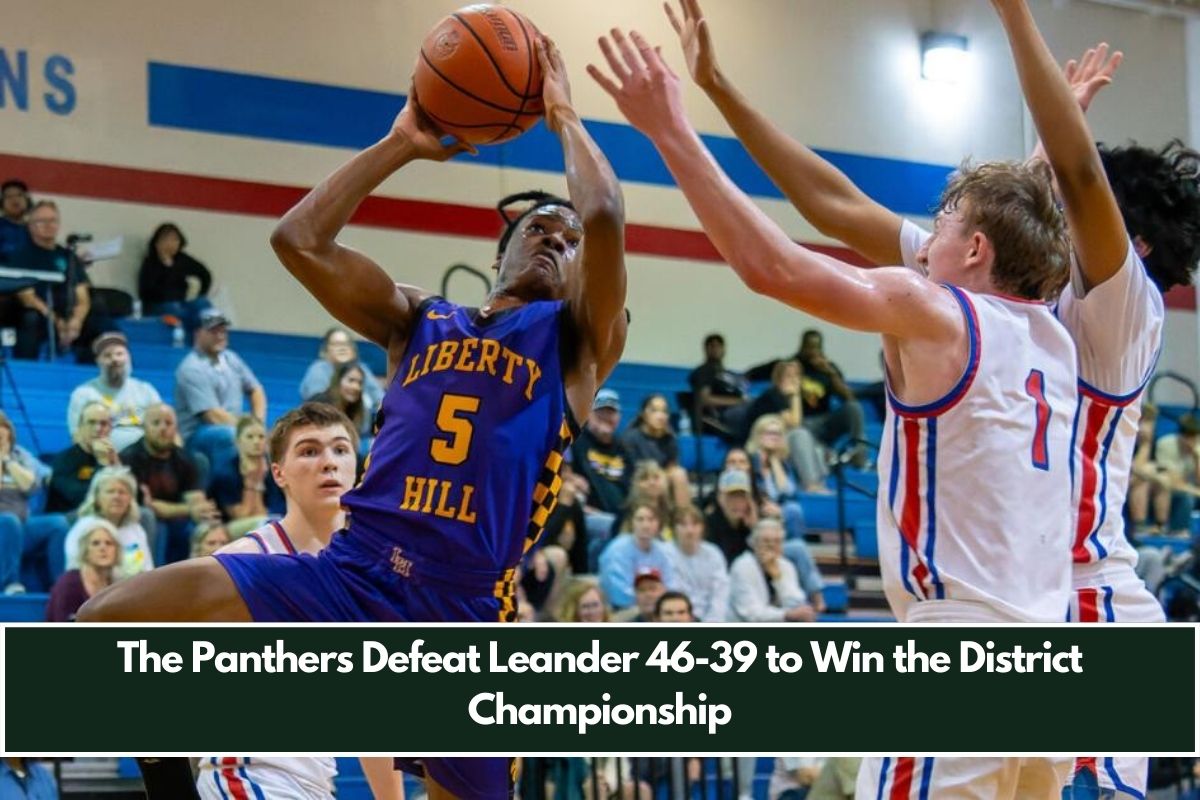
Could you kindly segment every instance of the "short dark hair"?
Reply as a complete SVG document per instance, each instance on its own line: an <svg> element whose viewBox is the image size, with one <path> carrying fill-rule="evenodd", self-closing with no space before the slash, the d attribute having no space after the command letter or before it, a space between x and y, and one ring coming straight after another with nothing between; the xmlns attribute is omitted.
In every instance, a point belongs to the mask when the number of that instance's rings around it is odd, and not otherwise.
<svg viewBox="0 0 1200 800"><path fill-rule="evenodd" d="M0 184L0 194L1 194L11 188L17 188L27 195L28 195L29 191L28 185L23 181L19 179L11 178Z"/></svg>
<svg viewBox="0 0 1200 800"><path fill-rule="evenodd" d="M692 603L689 597L684 593L677 591L667 591L662 594L656 602L654 613L656 619L660 617L664 603L673 600L683 600L687 606L689 616L694 617L694 613Z"/></svg>
<svg viewBox="0 0 1200 800"><path fill-rule="evenodd" d="M181 252L187 246L188 242L181 230L175 223L169 222L165 222L156 227L149 240L147 247L149 256L156 257L156 249L157 241L165 234L172 232L180 239L180 248Z"/></svg>
<svg viewBox="0 0 1200 800"><path fill-rule="evenodd" d="M575 209L571 201L541 190L530 190L509 195L499 201L496 208L505 225L498 242L497 255L503 254L512 236L523 219L527 217L538 208L549 205L566 207L574 211ZM510 207L520 203L531 203L527 207L515 215L510 211Z"/></svg>
<svg viewBox="0 0 1200 800"><path fill-rule="evenodd" d="M716 333L710 333L703 339L703 345L706 349L712 343L718 343L724 346L725 342L723 335Z"/></svg>
<svg viewBox="0 0 1200 800"><path fill-rule="evenodd" d="M335 407L326 403L309 401L291 410L277 420L270 433L269 452L271 463L281 463L293 431L297 428L306 427L325 428L341 424L345 429L357 453L359 445L359 435L355 427L344 413Z"/></svg>
<svg viewBox="0 0 1200 800"><path fill-rule="evenodd" d="M1122 147L1099 146L1101 159L1130 237L1140 237L1152 250L1143 260L1152 281L1164 292L1176 285L1189 285L1200 258L1200 153L1186 147L1177 138L1158 151L1132 143Z"/></svg>

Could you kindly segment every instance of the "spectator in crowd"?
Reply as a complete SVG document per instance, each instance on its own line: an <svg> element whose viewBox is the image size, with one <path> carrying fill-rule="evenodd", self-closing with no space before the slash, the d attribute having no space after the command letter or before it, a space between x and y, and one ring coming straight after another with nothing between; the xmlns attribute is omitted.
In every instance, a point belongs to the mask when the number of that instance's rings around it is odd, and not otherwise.
<svg viewBox="0 0 1200 800"><path fill-rule="evenodd" d="M0 187L2 198L0 205L0 264L8 264L16 252L30 245L31 241L26 219L30 204L28 188L24 182L18 179L8 179Z"/></svg>
<svg viewBox="0 0 1200 800"><path fill-rule="evenodd" d="M727 615L729 595L728 563L718 546L704 539L704 517L696 507L689 505L677 509L674 518L675 540L666 544L678 588L689 598L696 619L702 622L723 622Z"/></svg>
<svg viewBox="0 0 1200 800"><path fill-rule="evenodd" d="M746 416L746 426L744 440L753 440L752 429L759 419L768 414L778 415L785 431L790 458L804 491L820 493L830 493L825 484L828 471L823 452L812 432L803 425L804 413L801 395L803 372L799 362L794 360L776 361L771 373L772 385L752 402Z"/></svg>
<svg viewBox="0 0 1200 800"><path fill-rule="evenodd" d="M630 521L630 530L620 534L610 542L601 554L599 575L602 588L616 609L627 608L635 603L635 577L647 569L652 569L670 588L674 588L673 573L666 546L659 538L662 523L657 507L647 504L642 504L634 508Z"/></svg>
<svg viewBox="0 0 1200 800"><path fill-rule="evenodd" d="M116 466L120 463L119 454L111 439L112 423L112 414L108 406L101 402L90 402L85 404L79 414L79 420L73 439L75 444L58 454L52 462L52 471L46 503L46 512L69 512L79 507L86 497L94 475L100 468Z"/></svg>
<svg viewBox="0 0 1200 800"><path fill-rule="evenodd" d="M768 800L807 800L809 792L821 770L823 759L811 757L790 758L776 757L774 761L774 769L768 785Z"/></svg>
<svg viewBox="0 0 1200 800"><path fill-rule="evenodd" d="M229 321L217 308L208 308L199 313L199 327L194 334L194 349L182 360L175 373L175 405L178 415L180 433L188 449L203 454L214 468L228 459L234 449L235 428L238 416L244 413L244 401L249 398L251 414L262 422L266 420L267 399L261 384L243 360L228 347Z"/></svg>
<svg viewBox="0 0 1200 800"><path fill-rule="evenodd" d="M703 342L705 361L691 372L688 379L693 393L693 402L700 412L702 426L697 424L697 431L713 430L731 442L736 440L743 429L743 418L748 409L748 394L749 384L745 376L724 366L725 341L721 334L707 335Z"/></svg>
<svg viewBox="0 0 1200 800"><path fill-rule="evenodd" d="M795 567L783 554L784 530L777 519L766 518L759 521L754 527L749 540L750 549L733 560L730 569L730 609L732 620L750 622L810 622L815 620L815 611L801 588Z"/></svg>
<svg viewBox="0 0 1200 800"><path fill-rule="evenodd" d="M364 391L366 376L365 368L358 361L349 361L337 365L333 370L329 385L321 392L310 398L312 401L325 403L333 406L343 412L355 426L356 430L364 439L371 434L375 408L368 405L368 400Z"/></svg>
<svg viewBox="0 0 1200 800"><path fill-rule="evenodd" d="M169 563L187 558L191 530L194 524L219 519L219 510L205 495L203 474L209 470L206 464L202 470L178 443L176 416L171 406L161 402L150 405L145 411L144 420L145 433L143 438L120 452L121 461L129 467L138 483L141 502L153 511L159 530L156 562Z"/></svg>
<svg viewBox="0 0 1200 800"><path fill-rule="evenodd" d="M51 770L33 759L11 756L0 758L0 797L4 800L58 800L59 794Z"/></svg>
<svg viewBox="0 0 1200 800"><path fill-rule="evenodd" d="M185 251L187 239L174 223L167 222L159 225L152 234L138 274L138 296L147 315L173 317L179 320L189 335L198 327L200 313L212 306L207 296L212 284L212 277L208 268Z"/></svg>
<svg viewBox="0 0 1200 800"><path fill-rule="evenodd" d="M93 342L102 332L116 329L115 323L105 315L92 308L90 282L82 262L71 250L57 243L61 219L56 204L51 201L39 201L33 205L29 217L30 244L12 254L9 266L18 269L56 274L65 278L62 282L41 281L18 292L18 300L24 307L19 325L14 357L31 360L37 359L41 347L49 337L49 329L53 327L57 351L73 350L78 363L94 362Z"/></svg>
<svg viewBox="0 0 1200 800"><path fill-rule="evenodd" d="M833 447L840 437L847 434L858 443L865 438L865 422L862 407L845 381L842 373L836 364L828 359L823 350L823 336L818 330L806 330L802 336L797 358L803 367L802 392L804 403L803 423L826 447ZM852 451L855 465L861 468L867 464L866 450L857 443ZM832 402L834 397L841 398L841 405L835 409Z"/></svg>
<svg viewBox="0 0 1200 800"><path fill-rule="evenodd" d="M381 406L384 394L384 387L367 364L359 359L357 346L349 331L342 327L332 327L324 334L318 358L309 365L301 382L300 393L302 400L309 400L329 388L334 369L341 364L358 361L364 373L363 390L366 408L377 409Z"/></svg>
<svg viewBox="0 0 1200 800"><path fill-rule="evenodd" d="M592 571L589 562L587 529L582 503L577 492L574 473L570 464L564 462L560 474L562 481L557 504L547 520L543 534L543 540L548 544L555 544L567 553L569 567L574 574L584 574Z"/></svg>
<svg viewBox="0 0 1200 800"><path fill-rule="evenodd" d="M197 523L192 533L190 557L197 558L211 555L224 546L231 542L232 538L224 524L218 521Z"/></svg>
<svg viewBox="0 0 1200 800"><path fill-rule="evenodd" d="M693 613L692 604L687 594L677 591L666 591L656 600L653 619L657 622L693 622L697 621Z"/></svg>
<svg viewBox="0 0 1200 800"><path fill-rule="evenodd" d="M121 559L122 552L117 529L110 521L98 517L86 517L87 528L78 539L77 568L66 571L52 587L46 610L46 622L69 622L74 620L76 612L90 597L114 582Z"/></svg>
<svg viewBox="0 0 1200 800"><path fill-rule="evenodd" d="M586 496L585 511L590 546L598 546L607 541L624 506L630 483L630 474L633 463L615 435L620 422L621 408L619 395L611 389L600 389L595 397L592 410L584 427L572 447L573 467L579 491Z"/></svg>
<svg viewBox="0 0 1200 800"><path fill-rule="evenodd" d="M673 537L670 525L675 507L674 498L669 487L667 474L656 462L649 460L636 462L630 484L630 490L623 510L616 527L618 530L627 527L628 519L636 505L648 504L656 507L663 524L660 536L665 542Z"/></svg>
<svg viewBox="0 0 1200 800"><path fill-rule="evenodd" d="M790 457L790 452L785 434L785 423L778 414L765 414L755 422L745 448L751 458L753 479L764 502L769 507L761 509L764 516L780 517L783 521L789 540L803 539L805 531L804 515L799 499L799 479Z"/></svg>
<svg viewBox="0 0 1200 800"><path fill-rule="evenodd" d="M622 438L622 442L630 458L636 463L647 460L652 461L665 470L671 487L673 506L685 505L691 501L691 490L687 473L679 464L679 450L675 435L669 424L669 403L663 394L652 394L645 398L638 414Z"/></svg>
<svg viewBox="0 0 1200 800"><path fill-rule="evenodd" d="M24 592L26 587L21 583L21 566L26 523L29 518L29 498L44 485L49 471L34 455L17 443L15 428L7 416L0 410L0 585L6 595Z"/></svg>
<svg viewBox="0 0 1200 800"><path fill-rule="evenodd" d="M554 544L544 543L526 555L519 573L518 585L523 591L524 596L522 600L532 612L532 618L539 621L551 621L555 612L561 605L564 592L572 576L566 551Z"/></svg>
<svg viewBox="0 0 1200 800"><path fill-rule="evenodd" d="M140 521L141 515L136 498L137 484L131 472L125 466L105 467L94 474L85 499L78 509L78 518L68 533L64 545L68 568L79 568L80 539L94 527L97 519L105 520L115 526L122 553L117 577L122 579L154 568L154 563L148 533Z"/></svg>
<svg viewBox="0 0 1200 800"><path fill-rule="evenodd" d="M1200 493L1198 478L1200 474L1200 421L1188 413L1179 419L1179 432L1158 438L1155 448L1155 459L1169 482L1171 494L1168 528L1171 535L1189 535L1191 530L1191 516Z"/></svg>
<svg viewBox="0 0 1200 800"><path fill-rule="evenodd" d="M227 522L234 538L260 525L269 514L282 515L286 510L286 500L273 478L266 454L266 429L256 417L244 416L236 424L236 455L212 466L209 493Z"/></svg>
<svg viewBox="0 0 1200 800"><path fill-rule="evenodd" d="M577 578L568 588L563 606L558 618L560 622L581 622L598 623L611 621L612 611L601 587L590 580Z"/></svg>
<svg viewBox="0 0 1200 800"><path fill-rule="evenodd" d="M1171 476L1157 461L1155 455L1156 447L1155 432L1158 415L1157 408L1149 403L1144 403L1136 442L1134 459L1127 497L1129 519L1134 533L1140 535L1159 531L1168 522L1173 482Z"/></svg>
<svg viewBox="0 0 1200 800"><path fill-rule="evenodd" d="M112 411L113 425L110 435L113 444L119 452L138 441L143 436L143 422L147 407L162 400L153 385L132 377L132 364L126 336L118 331L109 331L98 336L93 345L99 372L97 377L78 386L72 391L68 405L67 422L70 433L74 437L83 407L89 402L101 402Z"/></svg>
<svg viewBox="0 0 1200 800"><path fill-rule="evenodd" d="M719 476L715 506L705 517L705 527L709 540L719 547L727 562L730 562L745 550L750 532L760 519L751 494L751 482L748 472L738 469L727 469Z"/></svg>
<svg viewBox="0 0 1200 800"><path fill-rule="evenodd" d="M667 589L662 571L656 567L642 566L633 578L634 605L615 613L614 622L628 622L647 623L655 621L655 609L659 599Z"/></svg>

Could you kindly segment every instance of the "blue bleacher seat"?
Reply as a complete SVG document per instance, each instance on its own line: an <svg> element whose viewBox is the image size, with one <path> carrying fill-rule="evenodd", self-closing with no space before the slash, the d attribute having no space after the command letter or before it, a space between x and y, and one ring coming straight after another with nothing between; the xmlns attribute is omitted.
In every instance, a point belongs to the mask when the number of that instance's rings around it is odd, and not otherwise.
<svg viewBox="0 0 1200 800"><path fill-rule="evenodd" d="M49 598L49 594L35 593L11 595L0 595L0 620L7 622L44 622L46 618L46 606Z"/></svg>
<svg viewBox="0 0 1200 800"><path fill-rule="evenodd" d="M698 437L694 435L681 435L677 437L681 466L690 472L700 471L708 473L719 472L723 465L728 446L723 440L715 436L704 434ZM700 453L698 457L696 447L697 437L700 443Z"/></svg>
<svg viewBox="0 0 1200 800"><path fill-rule="evenodd" d="M879 555L876 521L874 516L856 517L851 526L856 555L860 558L873 559L878 559Z"/></svg>

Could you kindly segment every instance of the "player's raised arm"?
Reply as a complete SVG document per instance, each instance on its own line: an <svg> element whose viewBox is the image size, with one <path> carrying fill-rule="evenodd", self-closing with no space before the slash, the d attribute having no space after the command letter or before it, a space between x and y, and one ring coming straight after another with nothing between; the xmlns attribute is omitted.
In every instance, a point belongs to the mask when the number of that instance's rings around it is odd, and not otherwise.
<svg viewBox="0 0 1200 800"><path fill-rule="evenodd" d="M461 143L443 144L436 129L423 116L410 93L409 102L400 113L392 130L382 140L361 152L319 184L282 218L271 236L271 244L282 263L336 319L386 349L397 331L406 332L418 292L396 284L376 262L358 251L340 244L336 238L362 201L389 176L412 161L423 159L441 161L469 147Z"/></svg>
<svg viewBox="0 0 1200 800"><path fill-rule="evenodd" d="M612 31L612 41L601 39L601 48L616 77L615 81L592 65L588 71L615 100L622 113L654 143L716 248L750 289L845 327L931 341L952 340L961 333L962 317L951 295L913 272L903 269L863 270L813 252L791 241L721 170L685 116L678 80L655 50L635 31L632 44L619 30Z"/></svg>
<svg viewBox="0 0 1200 800"><path fill-rule="evenodd" d="M719 67L708 20L704 17L697 0L681 0L678 16L668 1L663 7L678 36L692 79L710 98L747 151L800 213L821 233L844 243L877 265L901 264L900 237L902 218L865 194L843 173L812 150L791 137L751 104Z"/></svg>
<svg viewBox="0 0 1200 800"><path fill-rule="evenodd" d="M543 73L546 125L562 142L569 196L582 222L584 231L579 276L568 276L569 303L583 339L585 368L594 366L597 389L615 366L624 348L626 332L626 275L624 257L624 204L619 182L607 159L587 132L573 106L565 64L553 41L544 37L538 40L537 50Z"/></svg>
<svg viewBox="0 0 1200 800"><path fill-rule="evenodd" d="M1110 187L1099 155L1079 102L1042 37L1025 0L992 0L1008 37L1025 98L1058 185L1079 266L1089 286L1099 285L1117 273L1126 258L1129 241L1120 211Z"/></svg>

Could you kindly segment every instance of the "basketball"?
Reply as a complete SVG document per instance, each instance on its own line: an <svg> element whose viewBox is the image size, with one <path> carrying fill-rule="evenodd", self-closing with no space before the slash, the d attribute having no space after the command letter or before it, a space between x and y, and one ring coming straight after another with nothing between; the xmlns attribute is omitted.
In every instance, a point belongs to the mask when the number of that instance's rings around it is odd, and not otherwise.
<svg viewBox="0 0 1200 800"><path fill-rule="evenodd" d="M460 9L439 22L424 39L414 75L414 86L419 106L444 132L474 145L496 144L513 139L534 125L543 114L541 70L535 47L537 28L522 15L501 5L479 4Z"/></svg>

